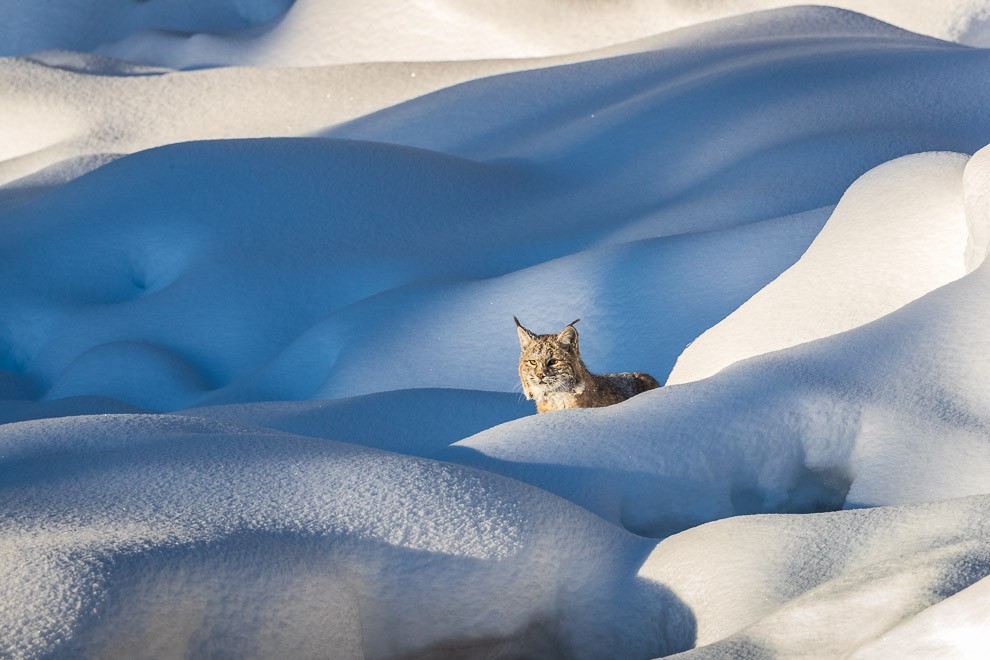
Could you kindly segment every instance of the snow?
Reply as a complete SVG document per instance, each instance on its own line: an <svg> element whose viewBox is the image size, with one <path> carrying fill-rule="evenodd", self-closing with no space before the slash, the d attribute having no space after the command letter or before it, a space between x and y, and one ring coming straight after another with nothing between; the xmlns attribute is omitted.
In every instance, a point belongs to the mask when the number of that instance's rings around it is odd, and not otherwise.
<svg viewBox="0 0 990 660"><path fill-rule="evenodd" d="M881 638L864 647L858 657L864 657L885 655L889 657L900 655L905 657L912 653L936 657L979 658L984 654L986 634L990 621L986 616L990 583L986 577L973 585L928 608L907 622L896 627Z"/></svg>
<svg viewBox="0 0 990 660"><path fill-rule="evenodd" d="M930 638L916 633L940 611L971 597L976 605L988 556L987 498L982 496L913 507L895 507L801 516L750 516L730 519L696 528L661 542L642 567L639 574L669 585L698 616L698 645L707 645L678 657L750 657L768 649L785 656L813 654L822 657L930 657L925 650L953 652L943 657L961 657L985 646L986 630L975 627L986 617L975 611L958 626L943 619L940 634ZM913 635L920 646L898 647Z"/></svg>
<svg viewBox="0 0 990 660"><path fill-rule="evenodd" d="M915 154L886 163L863 175L845 192L828 223L796 263L719 324L706 331L682 353L666 384L680 383L705 378L738 361L853 329L886 315L909 302L965 274L969 229L964 203L963 174L968 158L959 154ZM981 262L985 255L977 255L972 261ZM781 309L789 310L787 316L781 319Z"/></svg>
<svg viewBox="0 0 990 660"><path fill-rule="evenodd" d="M990 639L990 383L990 265L990 73L987 2L837 2L835 7L788 7L771 0L606 3L245 1L205 3L14 2L0 10L0 90L0 655L14 657L657 657L662 656L981 657ZM612 407L536 415L519 391L514 315L547 332L579 316L583 358L594 372L646 370L667 385Z"/></svg>
<svg viewBox="0 0 990 660"><path fill-rule="evenodd" d="M30 0L8 0L11 19L0 26L1 55L15 55L56 48L98 52L123 59L180 68L227 65L307 66L361 62L474 60L542 57L608 47L723 18L741 16L791 5L787 0L630 0L620 3L596 3L571 0L417 0L399 3L392 0L340 0L330 3L313 0L222 0L211 2L129 3L124 5L106 0L68 0L40 5ZM919 0L835 0L826 4L871 16L910 31L970 45L990 45L990 13L982 0L944 0L936 4Z"/></svg>
<svg viewBox="0 0 990 660"><path fill-rule="evenodd" d="M64 656L169 653L182 649L193 656L218 652L265 657L280 649L311 657L336 648L344 657L387 657L404 650L462 642L463 630L493 646L513 644L512 636L542 618L550 619L532 637L559 634L586 654L600 656L612 647L640 655L661 651L660 636L628 635L628 629L653 628L644 615L668 599L661 585L639 584L633 567L650 545L546 493L490 474L325 440L258 430L218 421L162 415L106 415L15 423L4 431L6 585L15 593L34 595L24 607L4 610L4 654L21 655L57 646ZM419 594L431 594L429 607L422 607ZM63 484L58 488L39 488L39 481ZM590 625L611 618L610 626Z"/></svg>

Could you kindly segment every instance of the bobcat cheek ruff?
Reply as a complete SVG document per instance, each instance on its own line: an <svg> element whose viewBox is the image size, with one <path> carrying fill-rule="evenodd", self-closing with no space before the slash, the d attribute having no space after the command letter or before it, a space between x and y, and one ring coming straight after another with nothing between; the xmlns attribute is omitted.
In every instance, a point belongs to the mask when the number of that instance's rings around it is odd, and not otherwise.
<svg viewBox="0 0 990 660"><path fill-rule="evenodd" d="M539 413L569 408L586 407L601 407L618 403L642 392L659 387L659 383L652 377L642 372L597 375L590 372L584 364L580 356L578 333L574 326L579 320L573 321L557 334L537 335L523 326L514 316L520 345L519 374L524 393L527 398L535 401Z"/></svg>

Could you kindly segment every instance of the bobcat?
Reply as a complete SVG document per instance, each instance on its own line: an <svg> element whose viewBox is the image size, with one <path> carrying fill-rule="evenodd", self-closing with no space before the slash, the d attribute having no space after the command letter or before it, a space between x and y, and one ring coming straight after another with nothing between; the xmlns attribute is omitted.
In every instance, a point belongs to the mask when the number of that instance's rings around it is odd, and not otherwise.
<svg viewBox="0 0 990 660"><path fill-rule="evenodd" d="M578 342L578 334L574 326L578 319L569 324L558 334L536 335L521 325L514 316L521 349L519 364L519 374L526 399L535 400L538 413L583 407L602 407L618 403L643 392L660 386L658 382L648 374L639 372L597 375L590 372L581 360Z"/></svg>

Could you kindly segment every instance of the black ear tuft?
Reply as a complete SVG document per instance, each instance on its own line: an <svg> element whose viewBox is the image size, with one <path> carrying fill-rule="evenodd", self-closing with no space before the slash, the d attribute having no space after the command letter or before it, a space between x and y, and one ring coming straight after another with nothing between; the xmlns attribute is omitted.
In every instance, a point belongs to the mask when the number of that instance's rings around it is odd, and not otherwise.
<svg viewBox="0 0 990 660"><path fill-rule="evenodd" d="M524 328L517 318L514 315L513 318L517 327L517 332L521 349L526 349L537 336L528 330L529 329Z"/></svg>
<svg viewBox="0 0 990 660"><path fill-rule="evenodd" d="M578 344L578 334L573 325L581 319L576 319L576 320L567 325L557 336L558 343L576 349Z"/></svg>

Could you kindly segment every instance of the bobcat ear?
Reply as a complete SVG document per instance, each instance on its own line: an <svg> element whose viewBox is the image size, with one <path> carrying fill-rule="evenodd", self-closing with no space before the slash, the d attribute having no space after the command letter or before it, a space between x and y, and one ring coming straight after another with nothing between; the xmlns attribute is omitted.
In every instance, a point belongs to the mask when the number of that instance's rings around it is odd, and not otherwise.
<svg viewBox="0 0 990 660"><path fill-rule="evenodd" d="M517 332L521 348L526 349L536 336L531 332L522 326L516 317L513 317L517 327Z"/></svg>
<svg viewBox="0 0 990 660"><path fill-rule="evenodd" d="M558 342L562 344L573 348L577 348L578 342L578 334L574 326L580 319L576 319L566 326L557 336Z"/></svg>

